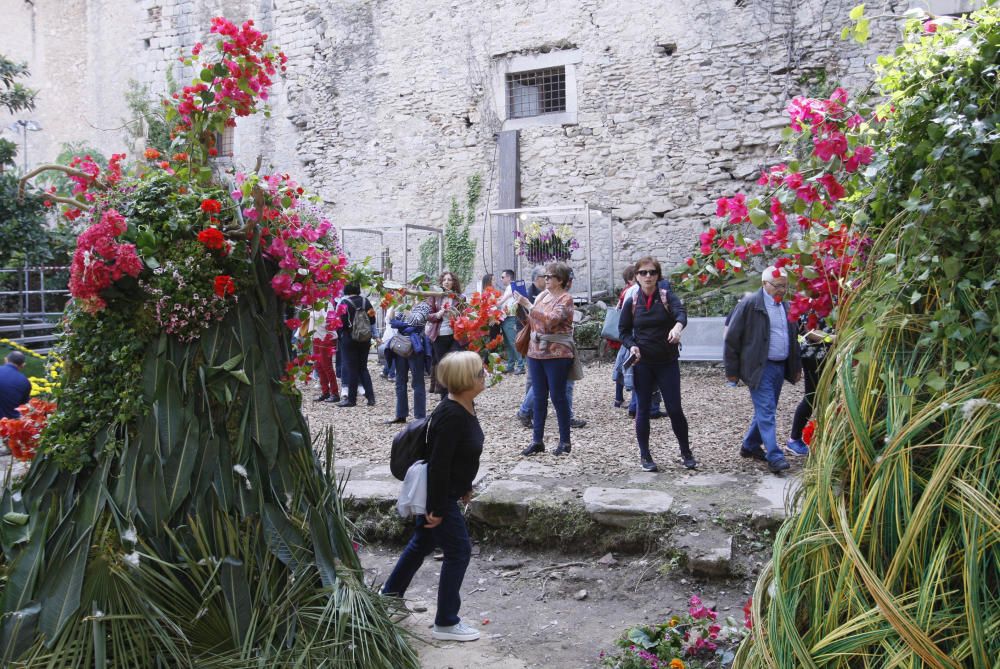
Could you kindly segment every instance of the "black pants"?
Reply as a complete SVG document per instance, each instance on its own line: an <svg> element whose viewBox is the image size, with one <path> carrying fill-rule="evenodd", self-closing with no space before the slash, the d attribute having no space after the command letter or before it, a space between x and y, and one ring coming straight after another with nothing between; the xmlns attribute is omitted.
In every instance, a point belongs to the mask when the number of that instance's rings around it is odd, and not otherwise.
<svg viewBox="0 0 1000 669"><path fill-rule="evenodd" d="M812 415L815 392L822 367L822 361L818 362L812 357L803 357L802 362L805 390L804 396L796 408L793 419L790 437L794 440L801 439L803 430Z"/></svg>
<svg viewBox="0 0 1000 669"><path fill-rule="evenodd" d="M432 344L434 363L435 367L447 354L456 349L454 337L451 333L446 335L440 335L434 340ZM436 388L442 400L446 398L448 393L447 389L437 383Z"/></svg>
<svg viewBox="0 0 1000 669"><path fill-rule="evenodd" d="M357 400L358 389L359 383L364 389L366 398L369 403L374 403L374 392L371 377L367 367L367 362L371 344L370 342L362 344L352 340L348 341L342 339L343 345L344 381L348 391L347 400L354 404Z"/></svg>

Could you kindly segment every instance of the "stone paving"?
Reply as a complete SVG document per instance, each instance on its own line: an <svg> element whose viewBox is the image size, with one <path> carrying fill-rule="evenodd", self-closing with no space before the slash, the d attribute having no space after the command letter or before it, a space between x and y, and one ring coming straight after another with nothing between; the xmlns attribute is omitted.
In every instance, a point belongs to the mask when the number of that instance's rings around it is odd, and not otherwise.
<svg viewBox="0 0 1000 669"><path fill-rule="evenodd" d="M733 558L733 533L730 528L735 524L750 525L758 529L773 529L784 520L788 512L787 503L799 482L798 476L757 476L711 473L697 473L673 476L656 473L637 472L621 480L596 480L583 474L574 478L567 478L563 469L532 460L520 462L502 478L492 476L489 467L482 468L476 482L474 498L468 508L469 518L500 533L524 528L534 516L543 519L555 518L554 510L570 518L580 511L594 521L596 532L626 529L659 520L662 527L670 527L669 548L684 558L690 572L706 576L728 576ZM356 458L336 462L337 477L346 478L343 493L348 508L355 512L366 508L393 509L401 484L391 476L387 466Z"/></svg>

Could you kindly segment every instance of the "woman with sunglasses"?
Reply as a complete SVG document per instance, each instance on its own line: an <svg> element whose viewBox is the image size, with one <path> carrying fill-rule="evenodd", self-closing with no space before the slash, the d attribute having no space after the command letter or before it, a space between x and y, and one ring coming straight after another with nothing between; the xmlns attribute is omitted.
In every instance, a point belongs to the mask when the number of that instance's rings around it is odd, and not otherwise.
<svg viewBox="0 0 1000 669"><path fill-rule="evenodd" d="M698 467L690 448L687 420L681 406L679 355L680 336L687 322L686 309L669 287L669 283L661 280L661 265L654 257L646 256L638 260L635 266L639 291L626 298L620 315L619 332L623 347L629 349L635 360L633 378L637 399L635 424L642 469L648 472L659 471L649 451L649 416L652 394L657 387L661 392L674 434L678 441L684 466L690 470Z"/></svg>
<svg viewBox="0 0 1000 669"><path fill-rule="evenodd" d="M518 295L518 303L527 310L531 334L528 356L528 368L534 390L533 425L532 444L522 451L522 455L528 456L545 451L543 440L548 398L551 398L556 414L559 431L559 443L554 455L569 454L571 450L570 435L570 410L566 388L574 356L573 333L573 300L567 289L570 279L570 267L564 263L558 262L547 265L544 276L546 288L533 302L522 295Z"/></svg>

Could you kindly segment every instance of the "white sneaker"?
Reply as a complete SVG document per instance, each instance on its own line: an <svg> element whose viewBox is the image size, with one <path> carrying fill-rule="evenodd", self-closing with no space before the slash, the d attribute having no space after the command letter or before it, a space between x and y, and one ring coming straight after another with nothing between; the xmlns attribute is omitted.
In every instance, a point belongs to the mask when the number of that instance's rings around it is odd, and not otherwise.
<svg viewBox="0 0 1000 669"><path fill-rule="evenodd" d="M440 626L434 625L432 632L433 639L465 642L478 640L481 636L479 631L466 625L461 621L454 626Z"/></svg>

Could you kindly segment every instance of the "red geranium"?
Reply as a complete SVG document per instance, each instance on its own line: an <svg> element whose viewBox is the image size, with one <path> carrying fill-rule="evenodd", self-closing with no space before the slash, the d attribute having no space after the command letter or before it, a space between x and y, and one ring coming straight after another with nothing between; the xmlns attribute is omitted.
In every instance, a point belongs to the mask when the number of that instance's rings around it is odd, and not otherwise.
<svg viewBox="0 0 1000 669"><path fill-rule="evenodd" d="M210 214L216 214L221 212L222 206L220 201L213 199L206 199L201 202L200 207L203 212Z"/></svg>
<svg viewBox="0 0 1000 669"><path fill-rule="evenodd" d="M199 232L197 237L199 242L205 245L205 247L211 250L221 250L225 248L225 239L222 233L216 228L208 228Z"/></svg>
<svg viewBox="0 0 1000 669"><path fill-rule="evenodd" d="M806 445L811 445L813 438L816 426L815 420L810 420L807 424L803 429L802 434L802 440Z"/></svg>
<svg viewBox="0 0 1000 669"><path fill-rule="evenodd" d="M230 275L220 275L215 277L214 284L214 293L221 298L227 297L225 295L235 294L235 283Z"/></svg>
<svg viewBox="0 0 1000 669"><path fill-rule="evenodd" d="M144 153L144 157L148 160L152 161L156 160L160 157L160 153L157 149L153 148L147 148Z"/></svg>

